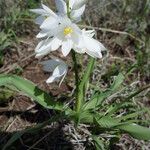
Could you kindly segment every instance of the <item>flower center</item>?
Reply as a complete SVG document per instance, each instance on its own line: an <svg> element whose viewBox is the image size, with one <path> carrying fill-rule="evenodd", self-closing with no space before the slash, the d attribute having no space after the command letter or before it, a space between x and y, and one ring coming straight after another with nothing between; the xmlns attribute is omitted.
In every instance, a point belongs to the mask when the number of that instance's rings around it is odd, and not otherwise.
<svg viewBox="0 0 150 150"><path fill-rule="evenodd" d="M66 27L65 29L64 27L64 34L65 36L72 33L73 31L74 30L70 27Z"/></svg>

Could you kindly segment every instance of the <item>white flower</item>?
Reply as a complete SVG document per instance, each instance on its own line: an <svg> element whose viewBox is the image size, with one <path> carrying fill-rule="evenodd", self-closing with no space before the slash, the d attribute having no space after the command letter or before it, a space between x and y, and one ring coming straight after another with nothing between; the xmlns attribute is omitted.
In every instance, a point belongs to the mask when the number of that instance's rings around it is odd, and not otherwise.
<svg viewBox="0 0 150 150"><path fill-rule="evenodd" d="M45 39L40 42L36 48L35 53L36 51L36 57L44 56L50 52L54 51L61 47L61 50L64 56L67 56L71 50L72 49L79 53L86 53L95 58L100 58L102 57L101 52L103 50L105 50L105 48L101 43L91 37L95 36L93 30L88 31L82 30L74 23L72 23L70 19L66 17L58 17L57 20L57 22L54 29L53 25L48 24L44 24L44 26L42 26L42 30L37 36L38 38L45 37Z"/></svg>
<svg viewBox="0 0 150 150"><path fill-rule="evenodd" d="M58 11L57 15L56 13L55 13L49 8L43 4L42 3L42 8L38 9L31 9L31 11L40 15L40 16L36 18L35 23L39 25L42 30L37 36L37 38L41 38L48 35L50 36L50 27L52 32L53 32L53 29L57 27L59 23L59 18L64 17L64 18L67 17L67 6L65 1L63 0L55 0L56 2L56 4ZM81 17L82 13L83 14L85 7L85 5L81 6L82 7L76 10L72 10L73 8L73 4L74 4L73 0L71 0L70 3L70 7L72 11L71 10L70 16L72 19L73 20L77 22L78 21L80 21Z"/></svg>
<svg viewBox="0 0 150 150"><path fill-rule="evenodd" d="M51 9L46 6L47 5L42 4L42 8L36 9L31 9L31 11L35 13L40 15L40 16L36 18L35 23L39 25L43 25L41 24L46 20L45 24L50 23L52 24L53 23L56 21L58 16L67 16L67 5L65 1L63 0L55 0L56 5L58 12L57 14L52 11ZM77 22L81 20L81 16L83 13L85 9L85 6L83 2L82 2L83 0L81 2L81 3L75 1L77 0L70 0L70 7L69 5L70 11L70 16L73 21Z"/></svg>
<svg viewBox="0 0 150 150"><path fill-rule="evenodd" d="M78 45L74 45L74 48L73 48L76 52L81 53L86 53L92 57L97 58L102 58L101 50L102 51L107 49L103 46L103 44L96 40L92 38L95 34L95 31L94 30L90 30L86 31L84 28L82 31L82 36L81 34L80 39Z"/></svg>
<svg viewBox="0 0 150 150"><path fill-rule="evenodd" d="M37 55L36 55L37 57L45 55L52 51L54 51L58 49L61 45L61 50L64 56L67 56L71 50L74 46L74 45L78 45L80 38L80 34L81 36L82 32L78 26L70 21L70 19L66 17L59 17L57 21L57 26L56 24L54 29L53 26L48 24L44 26L41 27L43 27L41 32L39 33L37 37L45 37L46 35L46 39L41 41L36 48L36 50L35 50ZM48 32L43 32L46 31Z"/></svg>
<svg viewBox="0 0 150 150"><path fill-rule="evenodd" d="M43 70L46 72L53 72L51 76L47 79L46 83L50 83L60 80L60 78L62 78L59 84L60 86L65 77L67 73L68 69L68 68L67 64L63 63L65 62L59 59L52 59L50 60L44 61L39 64L42 64L43 66Z"/></svg>
<svg viewBox="0 0 150 150"><path fill-rule="evenodd" d="M56 18L57 16L51 9L46 6L47 5L42 4L42 8L36 9L31 9L30 11L34 12L35 13L40 15L40 16L36 18L35 22L40 25L45 21L45 19L49 18L47 17Z"/></svg>
<svg viewBox="0 0 150 150"><path fill-rule="evenodd" d="M76 22L79 22L81 20L81 16L84 12L85 8L85 4L87 0L69 0L70 17L71 19L72 20ZM60 14L67 15L67 3L63 0L55 0L56 6L59 13Z"/></svg>

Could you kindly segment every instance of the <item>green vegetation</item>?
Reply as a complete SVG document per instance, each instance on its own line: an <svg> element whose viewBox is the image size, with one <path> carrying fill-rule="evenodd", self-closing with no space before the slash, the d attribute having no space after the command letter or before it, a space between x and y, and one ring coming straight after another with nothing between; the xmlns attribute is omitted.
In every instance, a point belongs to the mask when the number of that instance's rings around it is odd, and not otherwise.
<svg viewBox="0 0 150 150"><path fill-rule="evenodd" d="M78 127L82 124L88 125L86 129L91 133L88 136L91 147L98 150L105 150L113 149L113 147L121 138L122 134L127 133L131 136L139 140L150 140L150 131L149 127L150 117L150 106L144 102L145 99L149 99L148 91L150 87L149 80L150 72L149 68L150 48L150 20L149 16L150 12L150 0L140 0L138 3L137 0L123 0L105 1L93 0L89 2L88 8L85 14L85 23L87 28L93 28L94 26L97 33L97 38L105 43L109 50L108 55L101 61L96 62L92 58L84 71L82 80L79 85L79 94L76 96L83 101L73 108L74 103L66 101L63 103L62 101L58 102L58 98L60 95L54 96L40 89L37 85L30 81L18 76L23 74L24 70L22 67L18 66L11 70L12 75L7 75L7 72L3 71L3 67L7 66L6 62L6 54L11 50L14 45L20 45L20 39L25 36L28 29L31 34L34 27L33 23L32 23L35 16L30 13L28 9L35 8L41 4L38 0L28 0L27 2L21 1L1 18L0 26L2 29L0 33L0 101L0 105L6 103L15 96L17 92L25 95L46 109L54 109L55 115L48 120L12 134L11 138L4 144L0 148L4 150L15 144L25 135L39 133L44 128L54 122L58 122L64 120L69 123L73 121L75 129L79 130ZM73 97L65 97L66 100L74 99L74 94ZM86 64L82 65L77 62L77 65L84 67ZM94 75L90 77L92 70ZM93 65L95 62L95 68L93 69ZM75 85L71 85L72 89ZM48 3L50 1L44 1Z"/></svg>

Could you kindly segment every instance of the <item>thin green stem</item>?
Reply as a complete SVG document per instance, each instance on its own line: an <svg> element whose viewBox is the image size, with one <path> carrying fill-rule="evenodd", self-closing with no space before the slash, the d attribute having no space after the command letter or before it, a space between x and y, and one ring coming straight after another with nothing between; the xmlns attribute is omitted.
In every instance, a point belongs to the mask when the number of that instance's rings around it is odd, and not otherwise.
<svg viewBox="0 0 150 150"><path fill-rule="evenodd" d="M79 85L79 79L78 70L78 66L76 56L76 54L74 50L71 51L72 57L72 58L74 65L75 78L76 92L76 97L78 97Z"/></svg>
<svg viewBox="0 0 150 150"><path fill-rule="evenodd" d="M70 17L70 11L69 4L69 0L67 0L66 5L67 3L67 15L69 19Z"/></svg>

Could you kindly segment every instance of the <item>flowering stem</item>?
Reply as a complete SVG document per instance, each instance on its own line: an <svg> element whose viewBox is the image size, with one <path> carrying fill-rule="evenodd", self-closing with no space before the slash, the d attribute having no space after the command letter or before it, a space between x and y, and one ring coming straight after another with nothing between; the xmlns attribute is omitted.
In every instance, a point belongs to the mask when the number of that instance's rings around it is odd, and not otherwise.
<svg viewBox="0 0 150 150"><path fill-rule="evenodd" d="M78 68L76 56L76 52L73 50L71 51L72 57L72 58L74 65L75 78L76 92L75 90L76 94L76 108L80 107L78 105L78 103L80 103L78 99L79 95L79 81ZM67 15L69 19L70 17L70 11L69 4L69 0L66 1L67 7Z"/></svg>
<svg viewBox="0 0 150 150"><path fill-rule="evenodd" d="M87 83L90 77L91 73L93 70L95 62L95 59L91 57L87 68L84 75L83 76L80 85L79 83L79 88L77 100L76 109L77 112L80 112L82 106L84 102L85 90L86 83Z"/></svg>
<svg viewBox="0 0 150 150"><path fill-rule="evenodd" d="M69 4L69 0L67 0L66 5L67 3L67 15L69 19L70 17L70 11Z"/></svg>
<svg viewBox="0 0 150 150"><path fill-rule="evenodd" d="M78 70L78 68L76 56L76 54L74 50L71 51L72 57L72 58L74 65L75 78L76 90L76 96L78 97L79 81Z"/></svg>
<svg viewBox="0 0 150 150"><path fill-rule="evenodd" d="M91 57L87 68L85 74L84 74L81 82L79 85L79 78L78 69L76 57L76 54L74 50L72 50L72 58L74 65L75 78L76 90L76 104L75 108L76 112L80 112L82 106L84 101L85 91L86 83L88 82L89 78L94 66L95 60L95 59ZM67 15L70 19L70 11L69 4L69 0L66 1L67 5Z"/></svg>

